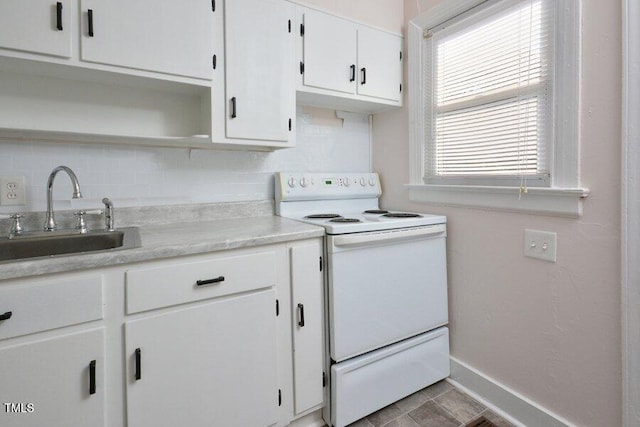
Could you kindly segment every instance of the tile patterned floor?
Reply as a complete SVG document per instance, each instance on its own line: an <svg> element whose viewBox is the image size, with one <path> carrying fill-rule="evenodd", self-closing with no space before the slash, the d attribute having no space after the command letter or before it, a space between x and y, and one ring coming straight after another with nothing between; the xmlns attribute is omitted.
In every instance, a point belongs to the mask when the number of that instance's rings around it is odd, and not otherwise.
<svg viewBox="0 0 640 427"><path fill-rule="evenodd" d="M454 387L446 381L441 381L429 387L419 391L352 424L348 427L461 427L481 416L485 417L500 427L514 427L514 425L488 409L483 405Z"/></svg>

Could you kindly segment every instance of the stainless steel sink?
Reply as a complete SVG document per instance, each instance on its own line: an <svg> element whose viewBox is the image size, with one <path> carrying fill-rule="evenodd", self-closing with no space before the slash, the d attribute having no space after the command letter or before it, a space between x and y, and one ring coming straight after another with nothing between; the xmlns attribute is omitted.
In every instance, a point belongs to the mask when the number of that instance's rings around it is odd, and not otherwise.
<svg viewBox="0 0 640 427"><path fill-rule="evenodd" d="M0 239L0 262L15 261L31 258L75 254L100 251L129 249L141 246L141 240L138 228L133 227L120 229L113 231L104 231L100 230L92 231L82 234L58 234L54 232L44 234L40 233L36 236L22 239Z"/></svg>

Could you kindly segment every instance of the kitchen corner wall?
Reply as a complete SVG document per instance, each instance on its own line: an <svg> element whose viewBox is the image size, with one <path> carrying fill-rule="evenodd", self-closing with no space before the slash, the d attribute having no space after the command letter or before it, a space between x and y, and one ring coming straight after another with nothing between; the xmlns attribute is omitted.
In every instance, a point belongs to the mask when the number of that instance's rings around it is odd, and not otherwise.
<svg viewBox="0 0 640 427"><path fill-rule="evenodd" d="M619 1L583 1L583 33L580 163L582 185L591 189L581 219L571 219L410 203L404 184L409 182L408 114L406 108L373 117L373 170L381 173L383 188L382 207L443 214L448 216L448 258L451 353L454 358L514 391L535 404L575 425L587 427L621 426L620 232L621 62L621 5ZM558 233L557 264L523 257L523 234L525 228L553 231ZM405 23L441 0L404 0Z"/></svg>
<svg viewBox="0 0 640 427"><path fill-rule="evenodd" d="M116 145L43 143L37 142L0 142L0 176L25 175L27 183L27 207L0 207L0 213L43 211L46 207L46 184L49 173L58 165L67 165L75 171L79 179L84 199L70 201L72 191L69 178L62 172L55 178L54 195L56 209L99 208L103 197L110 197L117 207L130 206L260 200L272 199L274 195L273 173L279 171L327 172L344 170L366 172L370 171L370 124L368 115L346 114L344 119L338 118L334 111L299 106L297 112L297 147L273 152L256 152L213 150L197 150Z"/></svg>

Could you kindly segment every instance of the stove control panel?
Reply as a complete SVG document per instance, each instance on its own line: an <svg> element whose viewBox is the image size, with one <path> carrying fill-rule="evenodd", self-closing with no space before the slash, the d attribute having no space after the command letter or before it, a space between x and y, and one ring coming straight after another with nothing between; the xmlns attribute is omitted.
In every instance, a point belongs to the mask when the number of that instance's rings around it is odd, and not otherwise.
<svg viewBox="0 0 640 427"><path fill-rule="evenodd" d="M290 173L278 172L275 181L276 202L283 201L306 200L341 199L372 198L378 198L381 194L381 187L378 174L374 173Z"/></svg>

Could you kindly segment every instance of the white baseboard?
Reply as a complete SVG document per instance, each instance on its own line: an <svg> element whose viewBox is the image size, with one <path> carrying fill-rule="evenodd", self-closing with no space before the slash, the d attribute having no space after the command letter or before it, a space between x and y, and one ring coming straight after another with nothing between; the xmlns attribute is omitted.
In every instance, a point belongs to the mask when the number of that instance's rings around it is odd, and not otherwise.
<svg viewBox="0 0 640 427"><path fill-rule="evenodd" d="M502 384L455 358L451 356L451 374L448 381L495 412L502 416L517 426L528 427L576 427L562 418Z"/></svg>

